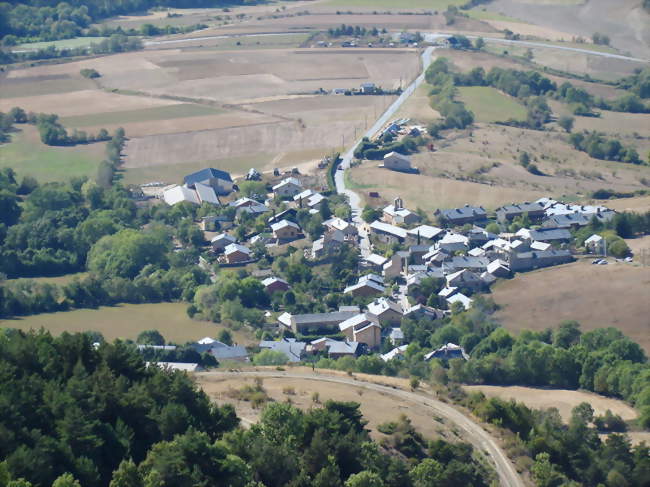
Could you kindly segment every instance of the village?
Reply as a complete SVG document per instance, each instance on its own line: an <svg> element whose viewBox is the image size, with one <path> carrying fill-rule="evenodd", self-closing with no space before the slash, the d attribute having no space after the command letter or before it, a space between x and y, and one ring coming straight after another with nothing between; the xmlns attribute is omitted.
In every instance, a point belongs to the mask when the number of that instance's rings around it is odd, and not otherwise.
<svg viewBox="0 0 650 487"><path fill-rule="evenodd" d="M283 355L286 363L312 362L319 357L334 359L377 353L384 362L401 359L409 346L400 327L404 319L435 321L471 308L476 297L488 293L497 280L508 279L519 273L568 263L580 258L593 258L593 264L606 265L608 252L606 240L597 234L578 240L575 232L586 226L603 226L617 213L603 206L585 206L548 198L505 205L492 212L469 204L456 208L441 208L431 214L406 208L400 196L384 208L367 207L355 217L347 199L328 184L328 177L339 171L340 158L336 154L323 160L315 175L302 175L297 168L265 174L253 169L240 181L234 181L230 173L210 167L185 176L183 183L148 191L168 205L200 207L195 225L199 227L206 243L198 264L216 280L218 273L228 270L257 279L270 299L258 348ZM328 303L322 312L290 313L286 305L294 300L291 283L279 274L273 261L296 255L315 273L352 252L357 268L348 270L338 284L339 305ZM197 352L209 354L219 362L250 362L252 352L241 345L224 343L210 336L188 346ZM388 171L416 173L407 155L391 152L384 155L381 167ZM425 354L425 361L470 357L458 343L448 343ZM199 363L160 362L161 366L200 371ZM149 351L174 349L173 345L141 345ZM389 124L382 132L399 130L404 121ZM631 262L631 257L616 260Z"/></svg>

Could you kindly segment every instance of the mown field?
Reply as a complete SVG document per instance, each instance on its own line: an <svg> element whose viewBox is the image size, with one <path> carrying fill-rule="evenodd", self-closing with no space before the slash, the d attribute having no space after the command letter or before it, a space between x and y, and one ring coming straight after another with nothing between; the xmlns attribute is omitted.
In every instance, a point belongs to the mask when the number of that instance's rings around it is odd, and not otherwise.
<svg viewBox="0 0 650 487"><path fill-rule="evenodd" d="M12 167L20 178L26 175L34 176L42 183L52 181L66 181L75 176L85 176L92 177L96 174L97 166L105 156L105 143L99 143L80 145L73 147L58 147L48 146L42 143L34 126L20 125L20 132L13 133L11 142L4 144L0 144L0 167Z"/></svg>
<svg viewBox="0 0 650 487"><path fill-rule="evenodd" d="M520 120L525 120L526 116L526 110L523 105L514 99L491 87L477 87L463 87L459 88L460 100L464 102L469 110L474 112L476 122L492 122L505 121L509 119Z"/></svg>
<svg viewBox="0 0 650 487"><path fill-rule="evenodd" d="M214 338L222 328L220 325L208 322L193 321L187 316L185 303L158 303L156 304L128 304L112 307L102 307L96 310L84 309L63 312L34 315L14 319L0 320L0 327L17 328L26 331L32 329L36 330L43 328L55 335L67 332L100 331L105 339L111 341L118 338L135 340L142 331L156 329L164 336L167 341L182 344L209 336ZM232 331L234 341L246 345L254 343L252 335L243 331Z"/></svg>
<svg viewBox="0 0 650 487"><path fill-rule="evenodd" d="M36 50L46 48L50 46L53 46L58 49L67 49L90 46L93 43L99 43L108 38L104 37L76 37L78 38L55 40L57 41L38 42L22 44L16 47L15 50Z"/></svg>
<svg viewBox="0 0 650 487"><path fill-rule="evenodd" d="M556 326L564 320L578 320L583 331L610 326L618 328L650 353L650 273L647 267L625 263L614 263L612 258L609 265L591 265L590 260L519 274L513 279L498 282L492 289L492 298L501 308L496 314L497 319L508 329L517 332L524 329L541 330Z"/></svg>

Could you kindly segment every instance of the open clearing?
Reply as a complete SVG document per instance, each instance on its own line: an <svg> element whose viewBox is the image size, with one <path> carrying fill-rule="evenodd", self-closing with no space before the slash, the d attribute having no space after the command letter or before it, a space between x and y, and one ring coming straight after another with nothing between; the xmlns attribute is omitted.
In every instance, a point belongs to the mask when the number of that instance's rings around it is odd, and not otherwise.
<svg viewBox="0 0 650 487"><path fill-rule="evenodd" d="M17 328L26 331L32 329L38 330L42 327L56 335L67 332L100 331L106 340L111 341L118 338L135 340L141 331L156 329L164 336L167 341L182 344L209 336L214 338L223 327L217 324L191 320L186 313L187 303L157 303L155 304L128 304L112 307L102 307L96 310L90 309L82 309L64 312L39 314L14 319L0 320L0 327ZM244 345L253 344L253 336L244 331L231 331L234 341Z"/></svg>
<svg viewBox="0 0 650 487"><path fill-rule="evenodd" d="M495 315L505 328L515 332L525 329L540 330L556 326L564 320L578 320L583 331L612 326L620 330L650 353L650 272L647 267L625 263L615 263L613 258L608 266L593 265L587 260L521 274L512 279L497 282L492 290L492 298L501 308Z"/></svg>
<svg viewBox="0 0 650 487"><path fill-rule="evenodd" d="M101 160L105 157L105 143L84 144L72 147L58 147L48 146L42 143L35 127L27 125L19 125L21 132L11 133L12 141L5 144L0 144L0 167L12 167L20 178L26 175L31 175L36 177L40 183L52 181L66 181L75 176L84 176L93 177Z"/></svg>
<svg viewBox="0 0 650 487"><path fill-rule="evenodd" d="M433 439L441 437L450 441L460 441L459 437L452 432L452 428L443 421L434 421L430 410L423 406L403 401L394 396L384 393L348 385L310 380L306 378L263 378L263 387L274 401L284 402L289 398L293 405L304 410L317 406L312 400L312 393L318 392L321 404L328 400L359 402L372 437L378 440L386 436L377 430L377 426L383 423L397 420L402 413L408 416L418 431L428 438ZM248 421L258 422L261 410L252 408L250 402L238 401L227 396L230 389L239 389L245 385L254 385L254 378L234 376L230 377L196 374L198 383L211 399L220 404L231 403L235 406L238 415ZM408 390L408 380L402 379L399 386ZM286 394L282 391L292 387L296 394ZM328 375L330 371L319 371L318 375Z"/></svg>
<svg viewBox="0 0 650 487"><path fill-rule="evenodd" d="M509 119L522 120L526 118L526 109L515 99L504 94L495 88L475 86L477 87L459 87L460 100L464 102L469 110L473 112L475 116L475 120L479 122L492 122L505 121Z"/></svg>
<svg viewBox="0 0 650 487"><path fill-rule="evenodd" d="M540 409L557 408L564 421L569 422L572 408L583 402L589 403L594 409L595 415L602 415L609 409L615 414L619 415L625 420L632 420L637 418L638 414L635 409L621 400L610 398L586 391L555 389L537 388L517 386L499 386L476 385L472 386L462 386L466 391L471 392L481 391L488 397L497 397L507 400L513 399L517 401L522 402L532 409Z"/></svg>

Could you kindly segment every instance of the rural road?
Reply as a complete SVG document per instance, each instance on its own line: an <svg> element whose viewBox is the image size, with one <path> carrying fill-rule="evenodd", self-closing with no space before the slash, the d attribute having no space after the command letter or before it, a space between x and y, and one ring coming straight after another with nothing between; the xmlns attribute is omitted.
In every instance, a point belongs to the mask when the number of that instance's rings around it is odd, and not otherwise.
<svg viewBox="0 0 650 487"><path fill-rule="evenodd" d="M362 135L353 145L348 151L341 155L340 169L335 172L335 182L337 193L347 195L349 199L352 212L352 218L359 230L361 255L365 257L371 253L371 247L367 232L364 223L361 218L361 199L358 194L345 186L344 171L349 169L354 156L354 152L357 147L365 137L371 138L377 134L391 119L403 104L415 91L420 86L424 80L425 72L431 62L431 55L436 47L427 47L421 55L422 65L422 72L402 93L386 110L372 126L369 130Z"/></svg>
<svg viewBox="0 0 650 487"><path fill-rule="evenodd" d="M504 487L525 487L524 483L511 462L493 438L479 425L449 405L433 398L407 391L365 381L318 374L304 374L276 371L250 371L248 372L208 372L196 374L200 377L236 377L247 376L252 377L298 379L336 383L363 388L396 397L401 400L429 408L434 414L440 416L453 423L463 431L462 437L477 449L490 457L495 466L500 485Z"/></svg>

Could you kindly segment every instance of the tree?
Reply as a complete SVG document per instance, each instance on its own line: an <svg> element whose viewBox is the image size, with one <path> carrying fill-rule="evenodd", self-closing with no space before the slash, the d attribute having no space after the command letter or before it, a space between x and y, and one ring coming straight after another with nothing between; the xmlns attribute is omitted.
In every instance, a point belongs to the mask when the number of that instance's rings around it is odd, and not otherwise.
<svg viewBox="0 0 650 487"><path fill-rule="evenodd" d="M482 37L478 37L475 41L474 45L475 49L480 50L485 46L485 42L483 38Z"/></svg>
<svg viewBox="0 0 650 487"><path fill-rule="evenodd" d="M57 478L52 485L52 487L81 487L80 483L69 473L65 473Z"/></svg>
<svg viewBox="0 0 650 487"><path fill-rule="evenodd" d="M547 453L539 453L535 458L535 462L531 469L536 485L540 487L558 487L563 484L566 479L561 473L557 472L556 468L550 461L550 455Z"/></svg>
<svg viewBox="0 0 650 487"><path fill-rule="evenodd" d="M10 226L16 224L21 212L16 195L6 190L0 190L0 223Z"/></svg>
<svg viewBox="0 0 650 487"><path fill-rule="evenodd" d="M499 224L495 222L490 222L486 227L486 231L490 233L497 234L499 234L501 230Z"/></svg>
<svg viewBox="0 0 650 487"><path fill-rule="evenodd" d="M574 123L574 117L573 117L565 115L559 117L558 121L558 125L564 129L567 133L571 133Z"/></svg>
<svg viewBox="0 0 650 487"><path fill-rule="evenodd" d="M266 349L257 354L253 357L253 361L254 365L260 366L271 365L285 365L288 361L287 356L283 353L279 351L272 350Z"/></svg>
<svg viewBox="0 0 650 487"><path fill-rule="evenodd" d="M230 346L233 344L232 335L230 331L226 329L221 329L217 337L218 341Z"/></svg>
<svg viewBox="0 0 650 487"><path fill-rule="evenodd" d="M120 464L117 470L114 471L112 477L109 487L143 487L143 482L137 467L135 463L130 459L128 460L123 460Z"/></svg>
<svg viewBox="0 0 650 487"><path fill-rule="evenodd" d="M384 484L381 478L376 473L368 471L364 471L357 473L350 476L345 483L345 487L384 487Z"/></svg>
<svg viewBox="0 0 650 487"><path fill-rule="evenodd" d="M409 473L412 482L414 487L438 487L441 483L444 468L437 460L426 458L413 468Z"/></svg>
<svg viewBox="0 0 650 487"><path fill-rule="evenodd" d="M139 344L148 345L156 345L158 346L165 345L165 339L159 331L155 330L145 330L140 333L135 341Z"/></svg>

